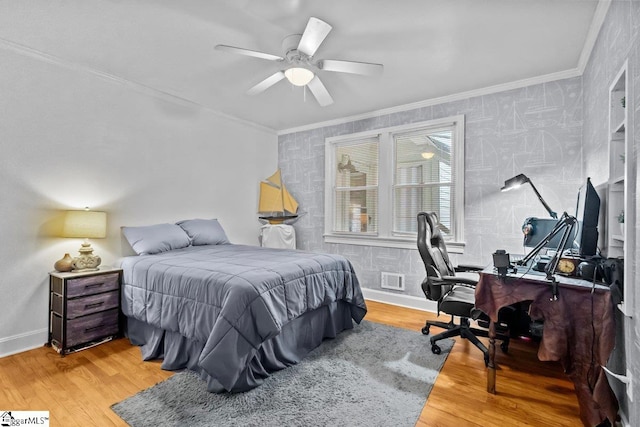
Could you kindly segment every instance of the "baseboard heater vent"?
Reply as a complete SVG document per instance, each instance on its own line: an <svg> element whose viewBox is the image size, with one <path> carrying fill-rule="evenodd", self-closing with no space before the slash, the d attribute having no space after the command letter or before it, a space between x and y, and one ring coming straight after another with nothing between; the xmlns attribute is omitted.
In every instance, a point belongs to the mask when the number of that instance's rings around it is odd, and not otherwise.
<svg viewBox="0 0 640 427"><path fill-rule="evenodd" d="M405 278L404 274L393 273L387 272L381 272L381 288L385 289L400 290L405 290Z"/></svg>

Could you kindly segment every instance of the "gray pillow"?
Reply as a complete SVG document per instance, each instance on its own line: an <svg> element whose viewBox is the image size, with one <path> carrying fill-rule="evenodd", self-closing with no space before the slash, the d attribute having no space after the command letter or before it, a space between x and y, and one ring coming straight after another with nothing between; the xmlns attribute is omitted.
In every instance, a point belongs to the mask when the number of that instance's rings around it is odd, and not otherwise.
<svg viewBox="0 0 640 427"><path fill-rule="evenodd" d="M122 227L123 234L135 252L139 255L149 255L186 247L190 245L190 239L183 229L176 225L167 223L147 226L129 227Z"/></svg>
<svg viewBox="0 0 640 427"><path fill-rule="evenodd" d="M200 245L209 245L228 244L230 243L222 227L216 219L193 219L191 220L184 220L177 223L188 235L191 240L191 244L195 246Z"/></svg>

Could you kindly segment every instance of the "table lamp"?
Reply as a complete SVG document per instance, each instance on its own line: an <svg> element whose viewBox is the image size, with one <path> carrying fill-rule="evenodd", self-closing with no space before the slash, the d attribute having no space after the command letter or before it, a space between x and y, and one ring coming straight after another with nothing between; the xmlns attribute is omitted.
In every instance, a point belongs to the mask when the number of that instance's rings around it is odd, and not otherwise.
<svg viewBox="0 0 640 427"><path fill-rule="evenodd" d="M539 200L543 205L553 219L557 219L557 213L551 210L529 178L522 174L516 176L505 181L504 185L501 189L502 192L517 188L523 184L528 183L530 184Z"/></svg>
<svg viewBox="0 0 640 427"><path fill-rule="evenodd" d="M62 235L71 238L85 238L79 250L80 255L74 258L72 262L73 272L96 271L101 262L101 258L93 253L93 249L88 239L91 238L106 238L106 212L91 211L87 208L83 210L66 211Z"/></svg>

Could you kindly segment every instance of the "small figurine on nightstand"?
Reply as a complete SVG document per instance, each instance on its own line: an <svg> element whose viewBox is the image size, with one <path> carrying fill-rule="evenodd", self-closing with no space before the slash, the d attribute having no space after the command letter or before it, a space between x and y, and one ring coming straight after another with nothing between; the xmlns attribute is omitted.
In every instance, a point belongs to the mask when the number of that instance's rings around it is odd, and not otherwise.
<svg viewBox="0 0 640 427"><path fill-rule="evenodd" d="M68 272L72 270L73 268L73 258L68 254L70 253L65 253L63 257L59 260L55 262L54 267L55 270L59 272Z"/></svg>

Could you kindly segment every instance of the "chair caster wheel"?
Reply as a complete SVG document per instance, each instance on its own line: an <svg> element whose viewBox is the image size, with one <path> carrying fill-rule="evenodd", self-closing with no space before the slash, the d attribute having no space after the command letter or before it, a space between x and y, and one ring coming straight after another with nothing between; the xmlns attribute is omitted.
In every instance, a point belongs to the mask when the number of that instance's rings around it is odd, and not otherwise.
<svg viewBox="0 0 640 427"><path fill-rule="evenodd" d="M508 343L503 342L503 343L500 344L500 348L503 353L507 354L508 352L509 346L508 348Z"/></svg>
<svg viewBox="0 0 640 427"><path fill-rule="evenodd" d="M430 326L428 325L424 326L421 330L422 334L427 335L429 335L430 330Z"/></svg>
<svg viewBox="0 0 640 427"><path fill-rule="evenodd" d="M441 354L441 347L436 344L432 344L431 350L433 354Z"/></svg>

